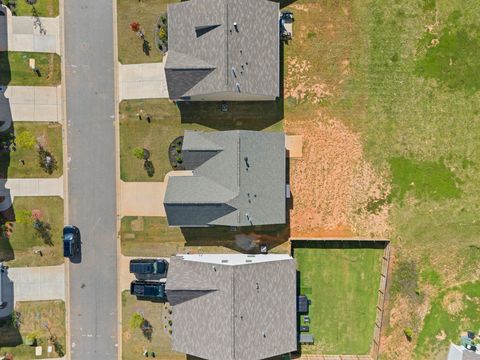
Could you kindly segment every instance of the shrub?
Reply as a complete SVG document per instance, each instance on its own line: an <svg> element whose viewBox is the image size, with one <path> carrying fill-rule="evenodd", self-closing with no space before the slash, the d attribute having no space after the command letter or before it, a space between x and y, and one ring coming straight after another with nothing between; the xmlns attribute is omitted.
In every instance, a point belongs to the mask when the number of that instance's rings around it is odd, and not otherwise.
<svg viewBox="0 0 480 360"><path fill-rule="evenodd" d="M53 155L48 151L46 150L41 146L39 146L38 149L39 160L39 164L42 169L49 174L52 174L54 170L55 170L59 167L57 167L57 162Z"/></svg>
<svg viewBox="0 0 480 360"><path fill-rule="evenodd" d="M17 211L15 215L15 219L17 223L28 224L30 224L32 220L32 215L31 211L23 209L18 211Z"/></svg>
<svg viewBox="0 0 480 360"><path fill-rule="evenodd" d="M394 295L399 294L409 297L413 300L422 300L418 298L420 294L418 288L419 273L415 262L411 261L401 261L396 269L393 274L392 287L392 292Z"/></svg>
<svg viewBox="0 0 480 360"><path fill-rule="evenodd" d="M36 219L33 224L38 236L42 239L45 244L48 245L52 246L53 244L52 240L51 239L51 232L50 234L51 227L49 223Z"/></svg>
<svg viewBox="0 0 480 360"><path fill-rule="evenodd" d="M130 328L133 329L141 329L144 322L145 321L143 316L140 313L136 312L131 316L130 321Z"/></svg>
<svg viewBox="0 0 480 360"><path fill-rule="evenodd" d="M144 164L144 168L147 173L147 174L149 177L153 177L155 173L155 169L152 161L148 160L145 160Z"/></svg>
<svg viewBox="0 0 480 360"><path fill-rule="evenodd" d="M161 27L158 32L158 37L162 42L166 43L168 38L168 34L167 31L165 27Z"/></svg>
<svg viewBox="0 0 480 360"><path fill-rule="evenodd" d="M24 339L24 344L28 346L35 346L37 341L37 337L36 333L29 333L31 334L27 334Z"/></svg>
<svg viewBox="0 0 480 360"><path fill-rule="evenodd" d="M411 341L413 336L413 332L412 328L408 327L403 330L404 334L408 341Z"/></svg>
<svg viewBox="0 0 480 360"><path fill-rule="evenodd" d="M22 131L16 138L16 142L18 146L26 149L31 149L36 145L37 141L34 135L29 131Z"/></svg>
<svg viewBox="0 0 480 360"><path fill-rule="evenodd" d="M139 159L143 160L144 158L144 149L142 148L136 147L138 148L134 148L132 151L133 156Z"/></svg>
<svg viewBox="0 0 480 360"><path fill-rule="evenodd" d="M130 25L131 30L135 32L138 32L140 29L140 25L139 23L134 21Z"/></svg>

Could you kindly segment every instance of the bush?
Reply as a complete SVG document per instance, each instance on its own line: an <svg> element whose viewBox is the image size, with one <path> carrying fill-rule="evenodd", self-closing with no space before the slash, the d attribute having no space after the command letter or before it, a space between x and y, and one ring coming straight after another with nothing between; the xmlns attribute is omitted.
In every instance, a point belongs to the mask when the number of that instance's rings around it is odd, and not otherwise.
<svg viewBox="0 0 480 360"><path fill-rule="evenodd" d="M130 328L133 329L141 329L143 324L145 320L143 316L140 313L136 312L131 316L130 321Z"/></svg>
<svg viewBox="0 0 480 360"><path fill-rule="evenodd" d="M16 143L17 143L19 147L27 149L33 149L37 142L37 141L34 135L29 131L22 131L16 138Z"/></svg>
<svg viewBox="0 0 480 360"><path fill-rule="evenodd" d="M158 32L158 38L164 43L166 43L168 38L168 34L165 27L161 27Z"/></svg>
<svg viewBox="0 0 480 360"><path fill-rule="evenodd" d="M144 164L144 168L147 173L147 176L152 177L153 177L155 173L155 169L152 161L148 160L145 160Z"/></svg>
<svg viewBox="0 0 480 360"><path fill-rule="evenodd" d="M37 341L37 337L36 333L31 333L27 335L26 335L24 339L24 344L28 346L35 346Z"/></svg>
<svg viewBox="0 0 480 360"><path fill-rule="evenodd" d="M18 211L17 211L15 215L15 221L18 223L26 224L30 224L32 220L32 215L31 211L23 209Z"/></svg>
<svg viewBox="0 0 480 360"><path fill-rule="evenodd" d="M49 223L36 219L33 224L38 236L42 239L45 244L48 245L53 246L53 243L51 239L51 232L50 234L51 227Z"/></svg>
<svg viewBox="0 0 480 360"><path fill-rule="evenodd" d="M144 158L144 149L142 148L136 147L138 148L134 148L132 151L133 156L139 159L143 160Z"/></svg>
<svg viewBox="0 0 480 360"><path fill-rule="evenodd" d="M53 155L48 151L46 150L41 146L39 146L38 149L39 160L39 164L42 169L49 174L52 174L54 170L55 170L59 167L57 167L57 162Z"/></svg>
<svg viewBox="0 0 480 360"><path fill-rule="evenodd" d="M393 274L392 287L392 295L401 294L410 298L413 300L421 300L419 291L418 286L419 275L417 267L414 261L400 261L396 269Z"/></svg>
<svg viewBox="0 0 480 360"><path fill-rule="evenodd" d="M411 341L413 336L413 332L412 328L408 327L403 330L404 334L408 341Z"/></svg>

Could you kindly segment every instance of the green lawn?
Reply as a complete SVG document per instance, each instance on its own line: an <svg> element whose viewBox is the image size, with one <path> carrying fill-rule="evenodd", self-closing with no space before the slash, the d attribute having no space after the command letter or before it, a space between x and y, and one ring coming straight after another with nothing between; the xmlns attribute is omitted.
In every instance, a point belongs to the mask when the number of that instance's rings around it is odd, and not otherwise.
<svg viewBox="0 0 480 360"><path fill-rule="evenodd" d="M14 197L13 211L15 215L16 222L7 222L11 228L11 234L9 239L3 239L0 243L0 259L8 260L6 264L13 267L28 266L38 266L57 265L63 263L63 251L61 238L64 221L64 207L63 200L59 197ZM33 225L34 220L32 216L37 216L42 221L46 222L52 226L50 230L52 245L45 244L42 238L38 236L38 232ZM35 250L40 250L43 256L34 253Z"/></svg>
<svg viewBox="0 0 480 360"><path fill-rule="evenodd" d="M227 253L237 251L255 250L259 243L267 243L272 252L287 252L288 229L284 226L268 226L256 228L246 228L241 231L231 231L229 227L197 228L184 228L168 227L165 217L123 217L121 221L121 238L122 254L129 256L151 256L168 257L175 254L188 252L193 253Z"/></svg>
<svg viewBox="0 0 480 360"><path fill-rule="evenodd" d="M476 281L447 289L441 292L437 298L432 303L431 308L425 319L424 325L418 337L418 341L415 351L417 358L425 358L438 351L445 351L451 342L459 344L460 334L465 331L470 330L477 332L480 326L480 313L479 309L480 299L480 282ZM444 332L445 337L436 338Z"/></svg>
<svg viewBox="0 0 480 360"><path fill-rule="evenodd" d="M172 170L168 157L168 145L178 136L182 136L185 130L200 130L205 131L243 129L253 129L271 131L280 131L282 127L280 104L275 102L238 102L229 104L229 112L221 113L219 102L182 104L178 106L165 99L156 99L154 100L129 100L120 102L120 144L121 178L125 181L163 181L166 174ZM149 177L143 167L143 161L135 158L132 152L135 147L142 147L148 149L151 154L151 160L155 169L154 175ZM146 122L145 115L141 121L137 115L141 109L151 118L151 123Z"/></svg>
<svg viewBox="0 0 480 360"><path fill-rule="evenodd" d="M358 248L305 248L295 247L294 252L300 279L300 293L307 296L312 301L309 309L310 325L310 333L314 335L315 345L304 345L301 349L302 353L309 354L348 354L363 355L369 353L372 345L381 269L381 258L383 254L383 249ZM305 324L301 315L300 324Z"/></svg>
<svg viewBox="0 0 480 360"><path fill-rule="evenodd" d="M135 296L130 295L129 291L123 291L122 296L122 360L136 360L141 358L144 351L155 352L156 358L177 360L186 359L185 355L181 353L173 352L171 348L171 336L168 331L169 327L168 321L171 316L168 311L170 308L168 304L145 301L138 301ZM153 327L153 332L150 341L145 337L140 328L132 328L130 324L130 320L135 312L142 314L144 319L148 321Z"/></svg>
<svg viewBox="0 0 480 360"><path fill-rule="evenodd" d="M27 360L35 358L35 347L22 344L27 335L36 334L37 344L42 347L44 357L47 357L47 346L50 345L54 346L53 357L63 357L66 351L65 304L63 301L38 301L36 302L17 302L15 309L19 316L20 324L19 328L14 328L11 324L11 320L7 319L0 321L0 353L12 354L16 360ZM56 337L56 342L52 337ZM54 343L58 344L55 347Z"/></svg>
<svg viewBox="0 0 480 360"><path fill-rule="evenodd" d="M175 0L117 0L117 23L118 45L118 53L119 61L123 64L131 64L153 62L160 62L163 57L161 53L156 47L154 35L156 31L156 27L158 18L162 13L166 13L168 3L179 2ZM148 43L150 47L149 52L143 52L143 41L131 30L130 25L133 22L138 22L145 33L145 39Z"/></svg>
<svg viewBox="0 0 480 360"><path fill-rule="evenodd" d="M59 15L59 0L37 0L36 4L33 6L36 11L36 15L42 17L55 17ZM32 6L27 3L26 1L22 0L16 0L16 8L15 15L20 16L31 16L34 14ZM8 5L9 0L5 1Z"/></svg>
<svg viewBox="0 0 480 360"><path fill-rule="evenodd" d="M0 172L3 178L56 178L62 175L63 169L62 126L58 123L20 122L14 124L14 130L17 141L16 151L0 154ZM41 144L44 149L50 152L57 163L57 169L50 174L41 168L39 164L39 155L35 143ZM21 138L30 138L36 141L23 143ZM23 164L20 160L25 160Z"/></svg>
<svg viewBox="0 0 480 360"><path fill-rule="evenodd" d="M37 86L52 86L59 85L61 81L61 60L59 55L51 53L10 52L2 51L0 54L0 85ZM29 58L35 59L35 64L39 71L40 76L33 72L29 65Z"/></svg>

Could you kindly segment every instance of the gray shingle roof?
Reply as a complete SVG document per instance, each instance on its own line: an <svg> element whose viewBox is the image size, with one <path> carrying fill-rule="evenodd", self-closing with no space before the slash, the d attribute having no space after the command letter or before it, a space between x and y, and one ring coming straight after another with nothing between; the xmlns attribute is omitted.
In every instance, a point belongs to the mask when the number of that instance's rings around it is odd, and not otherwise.
<svg viewBox="0 0 480 360"><path fill-rule="evenodd" d="M209 226L213 225L240 226L275 224L285 223L286 206L285 201L286 168L285 137L283 133L275 133L247 131L199 132L186 131L182 149L186 170L192 170L194 176L175 176L169 178L164 203L169 226Z"/></svg>
<svg viewBox="0 0 480 360"><path fill-rule="evenodd" d="M248 360L263 359L297 350L296 316L296 267L293 259L238 265L215 265L205 262L187 261L178 256L171 258L166 288L168 300L173 306L173 326L172 344L174 350L210 360Z"/></svg>
<svg viewBox="0 0 480 360"><path fill-rule="evenodd" d="M184 97L224 92L238 93L237 82L242 93L275 97L279 97L279 4L271 1L263 0L192 0L168 5L168 36L169 48L165 68L170 99L179 99Z"/></svg>

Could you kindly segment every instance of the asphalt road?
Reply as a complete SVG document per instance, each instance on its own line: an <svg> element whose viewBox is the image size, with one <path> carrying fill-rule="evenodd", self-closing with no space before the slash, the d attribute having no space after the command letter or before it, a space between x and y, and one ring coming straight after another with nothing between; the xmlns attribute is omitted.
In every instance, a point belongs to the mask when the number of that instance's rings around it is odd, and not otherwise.
<svg viewBox="0 0 480 360"><path fill-rule="evenodd" d="M65 5L65 54L66 98L68 145L68 206L70 223L79 227L82 239L82 257L70 263L70 314L71 358L80 360L91 359L117 359L117 328L116 221L115 171L114 84L113 23L112 0L66 0Z"/></svg>

